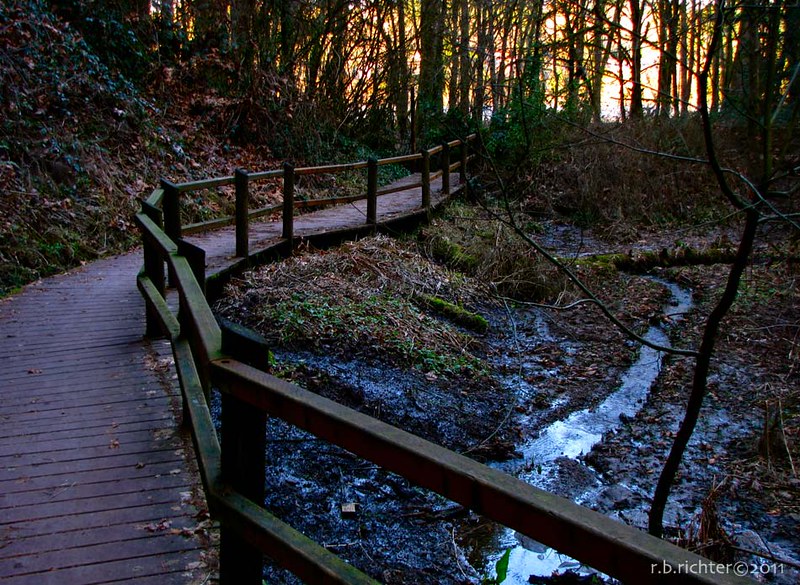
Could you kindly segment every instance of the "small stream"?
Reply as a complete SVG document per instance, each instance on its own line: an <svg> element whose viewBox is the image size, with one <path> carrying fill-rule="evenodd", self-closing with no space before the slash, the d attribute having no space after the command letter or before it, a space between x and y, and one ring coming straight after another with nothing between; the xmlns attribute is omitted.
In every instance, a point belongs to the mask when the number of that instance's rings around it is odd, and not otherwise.
<svg viewBox="0 0 800 585"><path fill-rule="evenodd" d="M635 416L646 398L661 369L662 352L642 345L638 358L625 373L618 389L597 406L573 412L565 419L556 421L545 428L536 437L517 447L523 457L495 465L535 486L571 499L581 504L590 503L604 486L602 479L589 467L582 464L577 458L587 453L600 441L605 433L614 431L628 418ZM506 530L497 538L497 552L489 556L483 570L484 574L492 574L497 560L510 548L508 575L505 584L526 584L531 575L545 576L569 570L588 575L594 571L544 545L511 530ZM670 318L678 319L692 308L691 292L670 282L657 280L671 291L671 299L664 308L664 314ZM643 337L651 342L666 347L670 346L668 336L660 325L652 325Z"/></svg>
<svg viewBox="0 0 800 585"><path fill-rule="evenodd" d="M509 563L505 585L527 585L531 576L548 576L569 571L588 576L596 571L532 539L501 527L473 542L461 541L459 530L469 531L471 526L448 501L415 488L400 477L382 473L379 469L276 420L269 425L270 454L266 471L270 509L356 566L390 567L381 578L391 582L395 573L407 582L432 583L478 583L494 574L497 561L509 550ZM515 324L513 337L495 339L489 359L496 381L494 391L471 388L469 392L455 392L445 383L439 384L417 371L374 362L357 355L330 357L306 351L277 350L277 361L299 367L330 398L459 451L470 450L477 437L487 437L503 423L498 409L512 393L519 404L540 398L542 379L563 377L553 354L569 365L582 349L579 343L551 333L545 313L518 307L509 314ZM573 411L560 420L550 422L557 412L570 412L570 393L547 395L543 408L513 414L514 427L523 433L513 438L513 458L489 464L540 488L592 508L599 502L612 503L605 508L618 515L616 503L627 497L625 512L645 512L649 495L640 488L604 478L582 460L608 433L613 433L638 414L661 370L662 353L643 345L635 361L622 374L618 388L596 406ZM651 278L669 290L670 298L662 310L668 321L678 320L693 307L690 292L669 281ZM670 347L667 331L659 324L652 324L643 336L654 344ZM265 574L269 582L293 585L299 581L270 567ZM341 505L352 501L358 504L357 516L342 516ZM725 429L724 412L717 412L714 426ZM469 433L465 432L465 413L469 413Z"/></svg>

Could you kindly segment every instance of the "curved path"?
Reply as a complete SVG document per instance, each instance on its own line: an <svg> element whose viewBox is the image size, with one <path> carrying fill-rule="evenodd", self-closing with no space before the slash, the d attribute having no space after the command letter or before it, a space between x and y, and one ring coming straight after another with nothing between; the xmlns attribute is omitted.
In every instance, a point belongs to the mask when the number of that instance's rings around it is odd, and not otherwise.
<svg viewBox="0 0 800 585"><path fill-rule="evenodd" d="M168 343L144 340L144 304L134 282L143 260L139 251L95 262L78 270L30 285L14 297L0 301L0 584L64 585L106 583L205 583L211 575L203 562L206 532L195 528L204 503L192 462L191 445L179 431L180 395L173 378ZM295 232L298 236L364 226L364 201L296 217ZM232 237L228 229L197 237L206 249L209 273L232 262ZM419 209L419 189L379 197L379 224ZM252 226L252 247L262 247L280 239L280 226L266 221ZM454 191L458 185L458 176L450 176ZM436 190L432 184L435 204L442 200Z"/></svg>
<svg viewBox="0 0 800 585"><path fill-rule="evenodd" d="M167 362L156 353L168 349L163 343L150 345L143 338L143 304L134 283L142 261L140 252L99 261L67 274L50 278L25 288L21 294L0 302L0 559L0 583L61 585L118 582L155 583L190 583L198 577L202 544L194 532L198 510L191 495L196 482L175 415L178 392L169 381Z"/></svg>

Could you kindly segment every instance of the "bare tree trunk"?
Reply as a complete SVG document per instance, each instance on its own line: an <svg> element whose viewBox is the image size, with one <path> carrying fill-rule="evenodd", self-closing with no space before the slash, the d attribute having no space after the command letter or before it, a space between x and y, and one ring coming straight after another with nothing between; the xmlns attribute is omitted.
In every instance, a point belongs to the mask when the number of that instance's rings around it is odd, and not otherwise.
<svg viewBox="0 0 800 585"><path fill-rule="evenodd" d="M470 19L469 0L461 0L460 5L460 31L459 52L460 64L459 68L460 72L460 82L458 86L458 108L464 118L468 117L470 109L470 86L472 79L471 71L470 46Z"/></svg>
<svg viewBox="0 0 800 585"><path fill-rule="evenodd" d="M489 58L493 41L489 38L488 27L485 23L492 17L488 5L488 0L477 0L476 13L477 11L477 20L476 25L478 33L477 64L476 62L473 105L473 118L476 124L482 123L486 106L486 63Z"/></svg>
<svg viewBox="0 0 800 585"><path fill-rule="evenodd" d="M420 6L420 62L418 107L420 128L427 132L430 128L431 122L442 113L443 105L444 82L443 69L443 49L444 27L446 15L446 2L442 0L422 0Z"/></svg>
<svg viewBox="0 0 800 585"><path fill-rule="evenodd" d="M633 118L641 117L643 113L643 93L641 81L642 77L642 32L643 25L642 0L630 0L632 28L631 63L632 73L632 84L630 114Z"/></svg>

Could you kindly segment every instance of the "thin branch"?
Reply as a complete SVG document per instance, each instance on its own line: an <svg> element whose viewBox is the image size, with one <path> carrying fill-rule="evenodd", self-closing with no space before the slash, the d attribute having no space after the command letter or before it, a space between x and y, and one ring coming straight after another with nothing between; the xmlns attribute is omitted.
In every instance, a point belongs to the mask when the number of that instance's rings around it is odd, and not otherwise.
<svg viewBox="0 0 800 585"><path fill-rule="evenodd" d="M587 298L596 304L609 321L629 338L655 350L674 355L695 357L699 354L696 350L678 349L657 344L650 341L638 334L620 320L608 307L570 268L549 252L517 225L508 197L504 197L503 201L506 209L507 219L484 205L484 209L498 221L509 227L525 242L539 253L552 265L564 274L574 284L578 287ZM491 157L486 157L498 182L501 192L506 193L502 179Z"/></svg>

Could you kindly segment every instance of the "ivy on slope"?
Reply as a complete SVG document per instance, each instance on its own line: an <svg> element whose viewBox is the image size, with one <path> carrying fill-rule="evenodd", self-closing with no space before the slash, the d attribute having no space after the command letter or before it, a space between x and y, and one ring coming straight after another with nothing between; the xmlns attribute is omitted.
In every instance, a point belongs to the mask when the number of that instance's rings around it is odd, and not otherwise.
<svg viewBox="0 0 800 585"><path fill-rule="evenodd" d="M135 182L133 168L143 160L154 131L147 119L152 106L139 96L132 84L106 67L74 29L54 15L42 0L7 0L0 4L0 203L0 296L37 278L131 245L133 230L129 220L137 193L124 187Z"/></svg>

